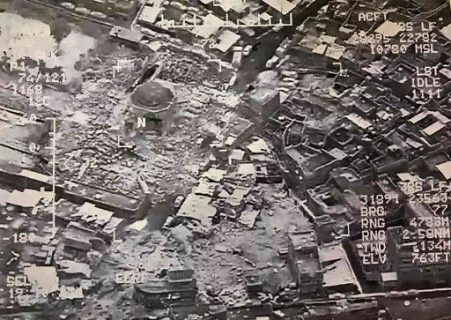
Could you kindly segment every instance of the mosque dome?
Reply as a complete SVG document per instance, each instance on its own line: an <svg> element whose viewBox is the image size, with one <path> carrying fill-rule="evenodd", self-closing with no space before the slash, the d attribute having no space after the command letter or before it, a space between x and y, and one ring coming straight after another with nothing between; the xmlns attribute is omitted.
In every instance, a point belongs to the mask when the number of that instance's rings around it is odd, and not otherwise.
<svg viewBox="0 0 451 320"><path fill-rule="evenodd" d="M174 96L171 90L157 82L153 81L148 81L143 84L137 87L133 93L131 97L131 102L136 106L142 108L146 110L151 111L162 109L167 107L169 103L173 100Z"/></svg>

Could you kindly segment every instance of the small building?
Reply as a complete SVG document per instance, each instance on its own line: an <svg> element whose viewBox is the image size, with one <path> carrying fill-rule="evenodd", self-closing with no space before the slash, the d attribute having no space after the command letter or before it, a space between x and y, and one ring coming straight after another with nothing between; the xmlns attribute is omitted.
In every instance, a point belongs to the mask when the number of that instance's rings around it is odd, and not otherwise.
<svg viewBox="0 0 451 320"><path fill-rule="evenodd" d="M249 95L246 102L240 107L240 112L246 117L250 119L255 119L261 124L267 121L271 115L275 113L280 107L280 92L274 89L264 86L257 86Z"/></svg>
<svg viewBox="0 0 451 320"><path fill-rule="evenodd" d="M121 43L134 49L139 49L142 38L143 40L143 35L141 32L134 30L127 29L119 26L114 26L111 30L109 34L110 38L120 42Z"/></svg>
<svg viewBox="0 0 451 320"><path fill-rule="evenodd" d="M247 291L250 296L256 296L258 293L263 291L263 284L259 276L257 275L248 275L245 277L246 281L246 287Z"/></svg>
<svg viewBox="0 0 451 320"><path fill-rule="evenodd" d="M398 288L405 289L416 288L414 289L443 287L451 285L451 264L444 252L449 252L450 240L449 231L444 228L432 228L430 233L438 234L436 239L429 238L427 241L428 245L433 244L433 250L422 251L429 256L433 255L437 258L433 261L416 258L415 253L422 249L418 242L414 240L415 234L421 234L425 229L410 230L405 229L401 226L387 228L387 256L392 266L393 272L397 274L391 274L388 280L386 276L382 280L389 283L393 288L395 281ZM421 256L421 250L419 256Z"/></svg>
<svg viewBox="0 0 451 320"><path fill-rule="evenodd" d="M166 279L160 280L153 280L145 283L135 284L133 296L133 299L137 302L144 305L149 308L155 308L168 307L176 302L182 304L194 304L197 293L197 287L196 280L193 276L194 272L191 270L170 270Z"/></svg>
<svg viewBox="0 0 451 320"><path fill-rule="evenodd" d="M303 0L294 0L290 1L286 0L264 0L262 1L266 4L276 12L282 14L282 15L286 15L293 11L302 1Z"/></svg>
<svg viewBox="0 0 451 320"><path fill-rule="evenodd" d="M300 295L316 295L320 293L323 283L323 276L318 255L318 246L316 236L314 230L304 230L291 233L288 234L288 264L295 278Z"/></svg>
<svg viewBox="0 0 451 320"><path fill-rule="evenodd" d="M323 286L329 293L340 292L356 293L360 292L360 286L352 268L351 264L342 245L340 244L333 244L331 245L326 245L319 247L319 257L323 271L323 280L324 278Z"/></svg>

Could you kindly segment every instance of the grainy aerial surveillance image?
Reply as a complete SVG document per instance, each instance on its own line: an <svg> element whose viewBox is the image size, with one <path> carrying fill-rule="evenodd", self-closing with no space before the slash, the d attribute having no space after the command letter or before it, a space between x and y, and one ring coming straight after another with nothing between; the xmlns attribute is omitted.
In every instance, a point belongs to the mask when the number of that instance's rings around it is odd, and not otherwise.
<svg viewBox="0 0 451 320"><path fill-rule="evenodd" d="M0 0L0 320L451 320L451 2L447 0Z"/></svg>

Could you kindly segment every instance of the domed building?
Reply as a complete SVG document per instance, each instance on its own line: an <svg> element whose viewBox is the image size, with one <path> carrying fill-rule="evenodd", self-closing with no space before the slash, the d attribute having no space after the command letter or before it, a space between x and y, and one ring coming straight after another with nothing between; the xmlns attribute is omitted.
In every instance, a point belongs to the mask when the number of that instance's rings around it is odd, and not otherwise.
<svg viewBox="0 0 451 320"><path fill-rule="evenodd" d="M165 131L165 129L169 127L173 112L173 105L174 95L170 89L155 81L147 81L136 88L132 94L127 112L126 131L137 130L142 130L157 129L160 131Z"/></svg>

